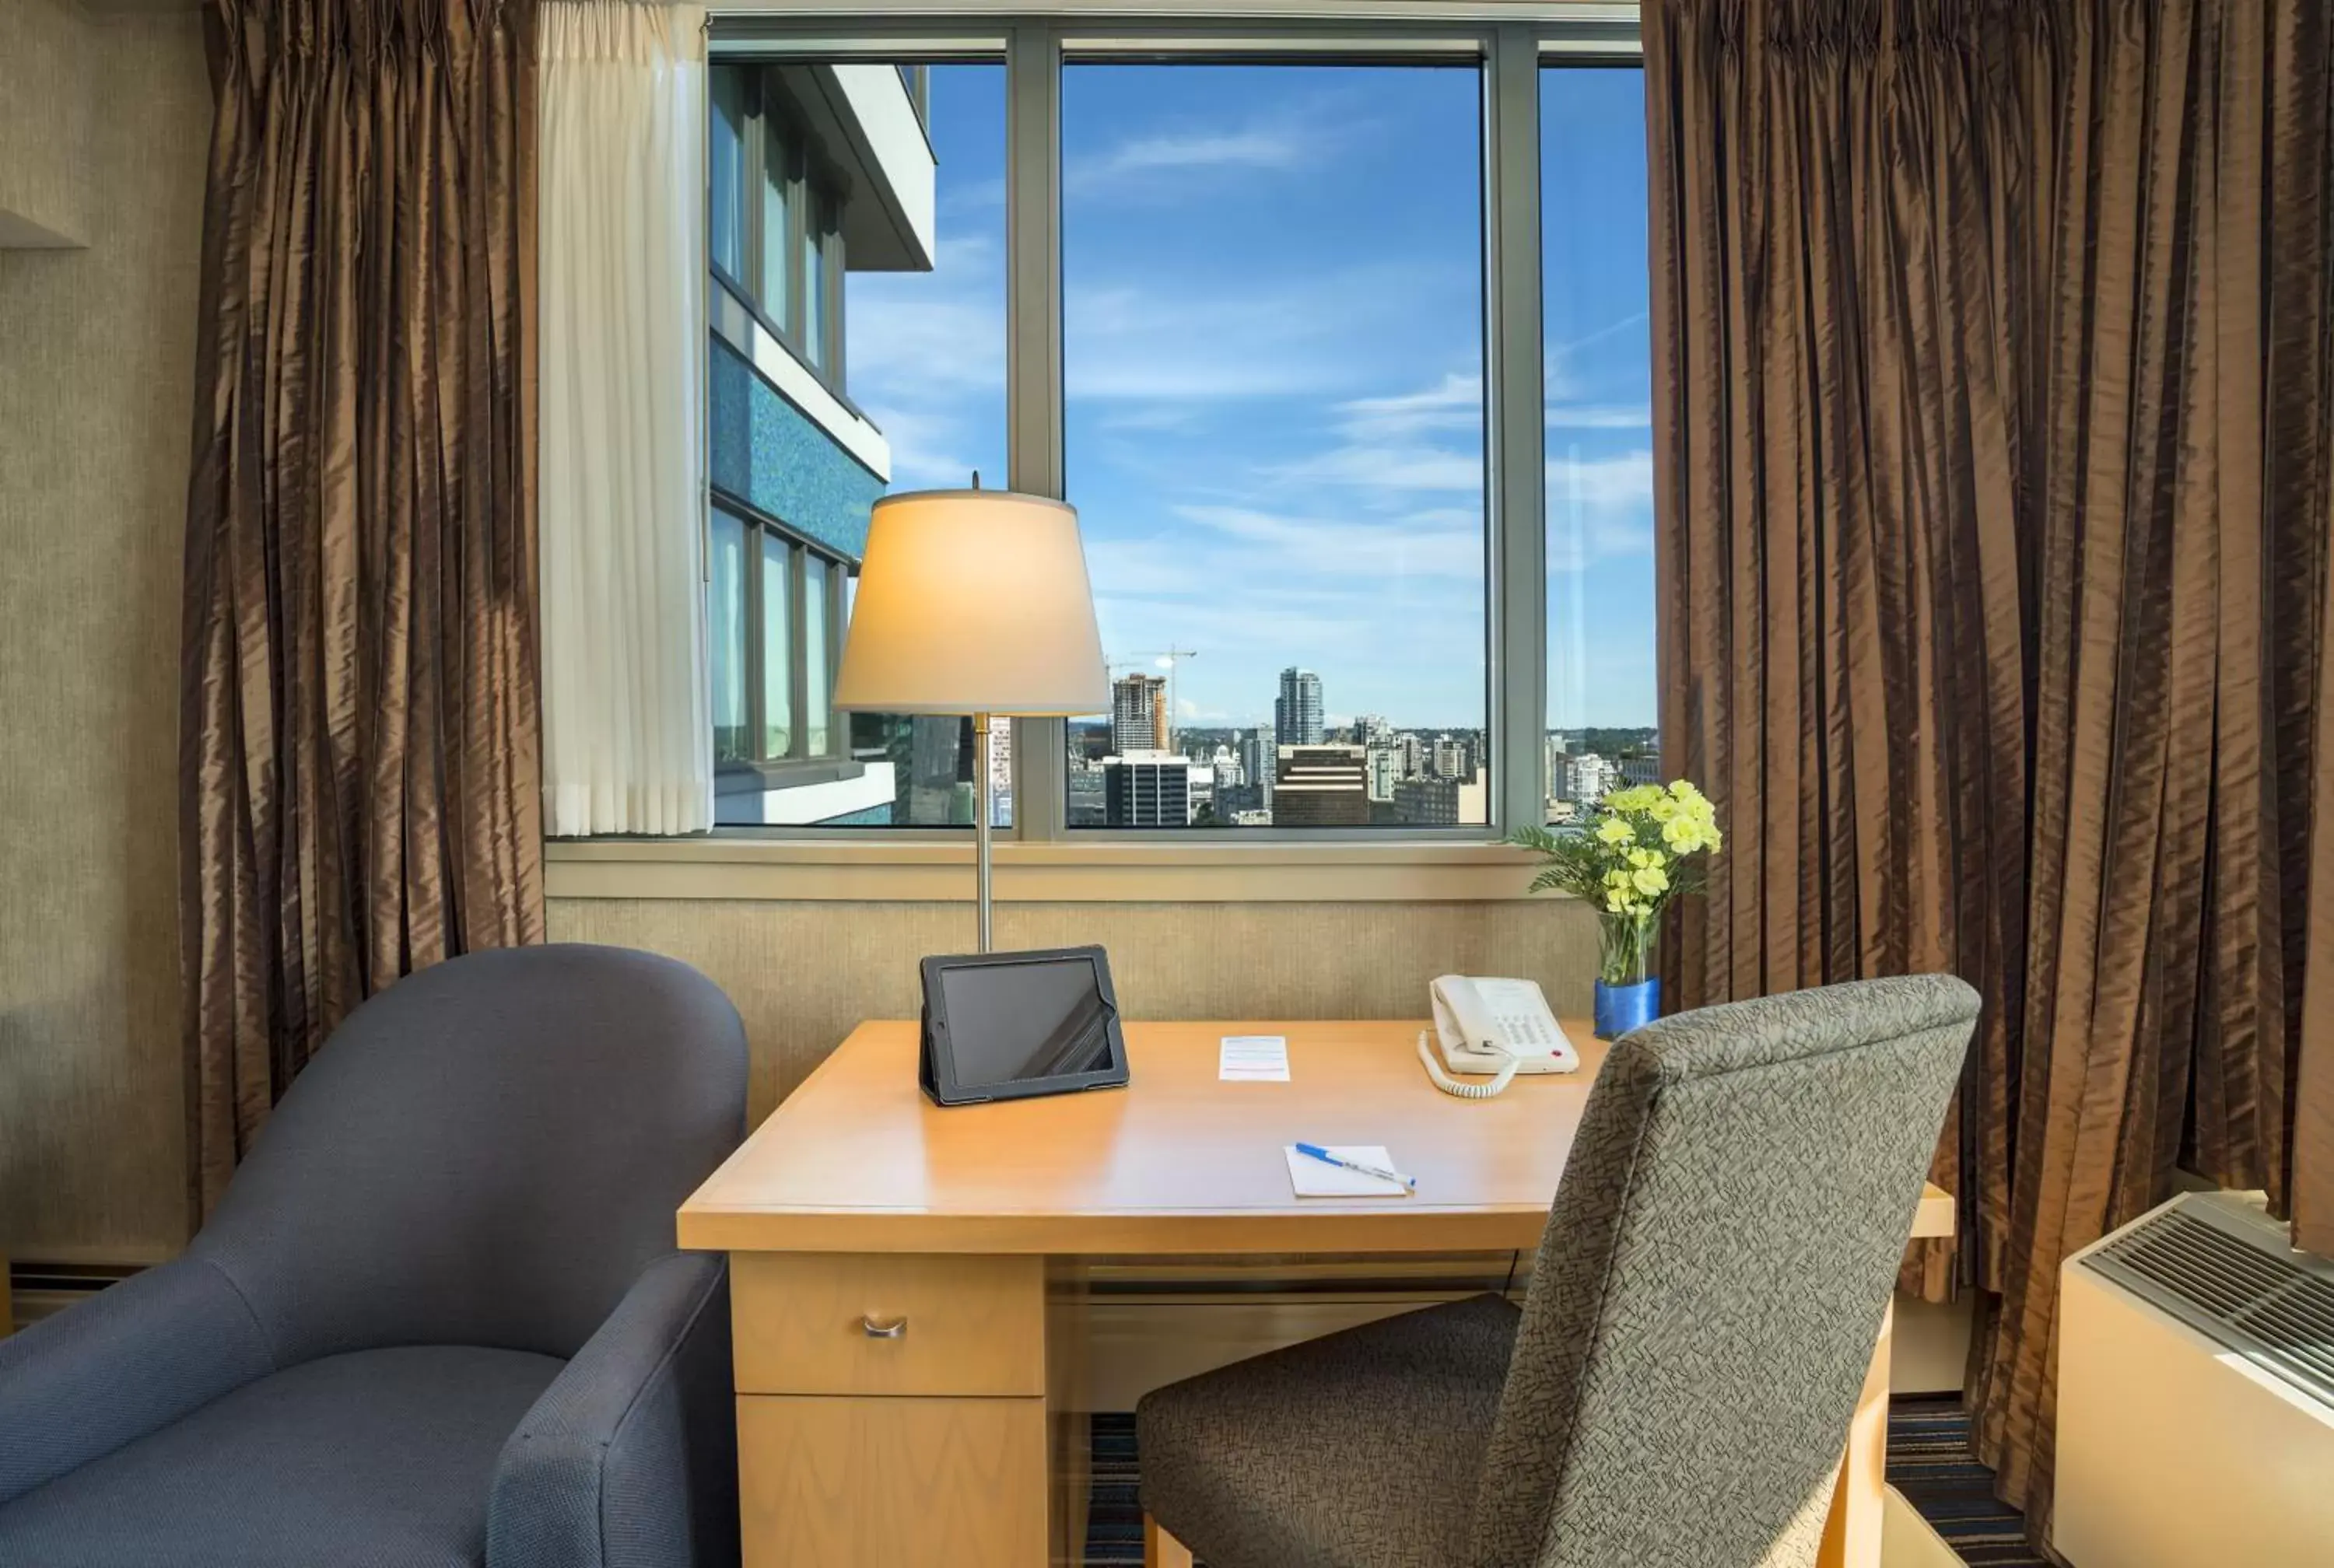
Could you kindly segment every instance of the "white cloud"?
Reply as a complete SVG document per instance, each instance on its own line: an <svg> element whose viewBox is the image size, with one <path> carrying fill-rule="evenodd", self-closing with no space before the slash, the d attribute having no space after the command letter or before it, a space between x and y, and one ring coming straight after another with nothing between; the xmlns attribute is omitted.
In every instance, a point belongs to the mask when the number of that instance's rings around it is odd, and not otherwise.
<svg viewBox="0 0 2334 1568"><path fill-rule="evenodd" d="M1480 448L1466 452L1409 443L1402 446L1345 446L1288 465L1278 471L1282 476L1301 481L1365 487L1398 505L1400 497L1416 492L1482 493L1484 483L1484 459Z"/></svg>
<svg viewBox="0 0 2334 1568"><path fill-rule="evenodd" d="M1139 201L1159 194L1161 186L1184 175L1220 176L1234 172L1291 173L1312 168L1337 152L1360 128L1345 93L1316 93L1272 111L1232 123L1194 123L1145 131L1067 162L1063 174L1066 193L1087 200L1112 197Z"/></svg>

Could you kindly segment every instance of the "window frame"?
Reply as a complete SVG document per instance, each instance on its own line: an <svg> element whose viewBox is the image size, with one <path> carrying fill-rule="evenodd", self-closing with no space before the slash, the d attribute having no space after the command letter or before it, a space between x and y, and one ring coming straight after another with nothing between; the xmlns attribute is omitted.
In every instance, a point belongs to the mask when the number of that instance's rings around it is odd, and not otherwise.
<svg viewBox="0 0 2334 1568"><path fill-rule="evenodd" d="M907 69L938 63L1002 63L1007 72L1008 485L1027 494L1064 495L1060 130L1061 69L1065 63L1475 63L1481 79L1487 697L1483 742L1489 753L1490 822L1460 827L1077 829L1067 826L1066 725L1060 718L1016 720L1012 823L999 840L1059 857L1114 863L1171 845L1207 855L1250 847L1276 864L1309 845L1374 861L1409 844L1430 858L1496 845L1514 827L1542 822L1547 785L1547 585L1539 111L1544 65L1640 67L1643 60L1635 4L1551 0L1519 16L1514 5L1417 3L1366 19L1259 18L1226 0L1162 5L1173 15L1135 19L1102 5L1033 16L973 0L946 14L875 17L839 5L808 15L746 5L709 8L712 62L773 65L787 56L876 59ZM722 828L722 840L782 840L847 851L882 843L913 860L918 840L952 845L969 837L965 828ZM838 294L844 284L838 255L827 275ZM810 203L796 201L789 215L803 222ZM843 337L840 308L830 313L835 338Z"/></svg>

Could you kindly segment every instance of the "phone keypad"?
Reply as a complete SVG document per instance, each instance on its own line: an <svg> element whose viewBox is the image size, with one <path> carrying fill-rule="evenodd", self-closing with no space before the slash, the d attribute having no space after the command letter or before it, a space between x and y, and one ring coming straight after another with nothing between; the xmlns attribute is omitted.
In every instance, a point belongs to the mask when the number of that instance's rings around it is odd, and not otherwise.
<svg viewBox="0 0 2334 1568"><path fill-rule="evenodd" d="M1499 1023L1503 1039L1514 1047L1529 1047L1543 1051L1555 1048L1558 1038L1544 1020L1532 1013L1500 1015Z"/></svg>

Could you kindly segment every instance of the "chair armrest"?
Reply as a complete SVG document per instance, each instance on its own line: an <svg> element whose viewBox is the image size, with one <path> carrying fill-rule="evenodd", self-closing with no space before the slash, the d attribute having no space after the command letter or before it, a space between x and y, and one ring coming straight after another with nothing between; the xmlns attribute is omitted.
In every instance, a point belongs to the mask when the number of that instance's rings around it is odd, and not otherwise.
<svg viewBox="0 0 2334 1568"><path fill-rule="evenodd" d="M267 1341L247 1303L218 1266L198 1255L189 1255L135 1275L0 1342L0 1505L176 1421L208 1401L275 1370Z"/></svg>
<svg viewBox="0 0 2334 1568"><path fill-rule="evenodd" d="M724 1568L738 1562L738 1478L726 1257L680 1253L646 1268L608 1319L538 1400L501 1451L493 1485L488 1517L487 1563L492 1568Z"/></svg>

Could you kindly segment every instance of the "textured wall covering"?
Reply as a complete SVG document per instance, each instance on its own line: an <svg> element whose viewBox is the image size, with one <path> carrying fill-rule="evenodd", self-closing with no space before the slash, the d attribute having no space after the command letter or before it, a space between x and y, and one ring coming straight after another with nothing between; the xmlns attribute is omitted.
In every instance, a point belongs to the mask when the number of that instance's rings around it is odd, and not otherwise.
<svg viewBox="0 0 2334 1568"><path fill-rule="evenodd" d="M187 12L92 22L88 43L105 71L104 111L90 126L91 229L87 250L0 251L0 1239L17 1258L139 1258L173 1250L184 1235L182 1065L177 984L175 782L178 602L208 92L198 17ZM0 73L17 70L14 29L0 29ZM0 164L14 159L14 144L0 139Z"/></svg>
<svg viewBox="0 0 2334 1568"><path fill-rule="evenodd" d="M1427 982L1441 973L1519 975L1539 980L1558 1013L1586 1014L1597 959L1596 923L1587 906L1565 900L1418 904L999 904L995 937L1000 949L1099 942L1107 948L1120 1003L1131 1019L1346 1018L1424 1015ZM863 1017L913 1017L920 1005L916 960L924 954L970 951L974 914L969 904L553 899L548 911L552 939L606 942L664 953L694 965L724 987L743 1015L752 1053L751 1113L757 1121Z"/></svg>
<svg viewBox="0 0 2334 1568"><path fill-rule="evenodd" d="M97 97L91 74L97 40L77 9L62 0L0 0L0 246L85 244L97 200L90 177Z"/></svg>
<svg viewBox="0 0 2334 1568"><path fill-rule="evenodd" d="M752 370L732 347L717 337L710 340L709 379L711 482L854 561L863 554L872 504L884 493L885 486Z"/></svg>

